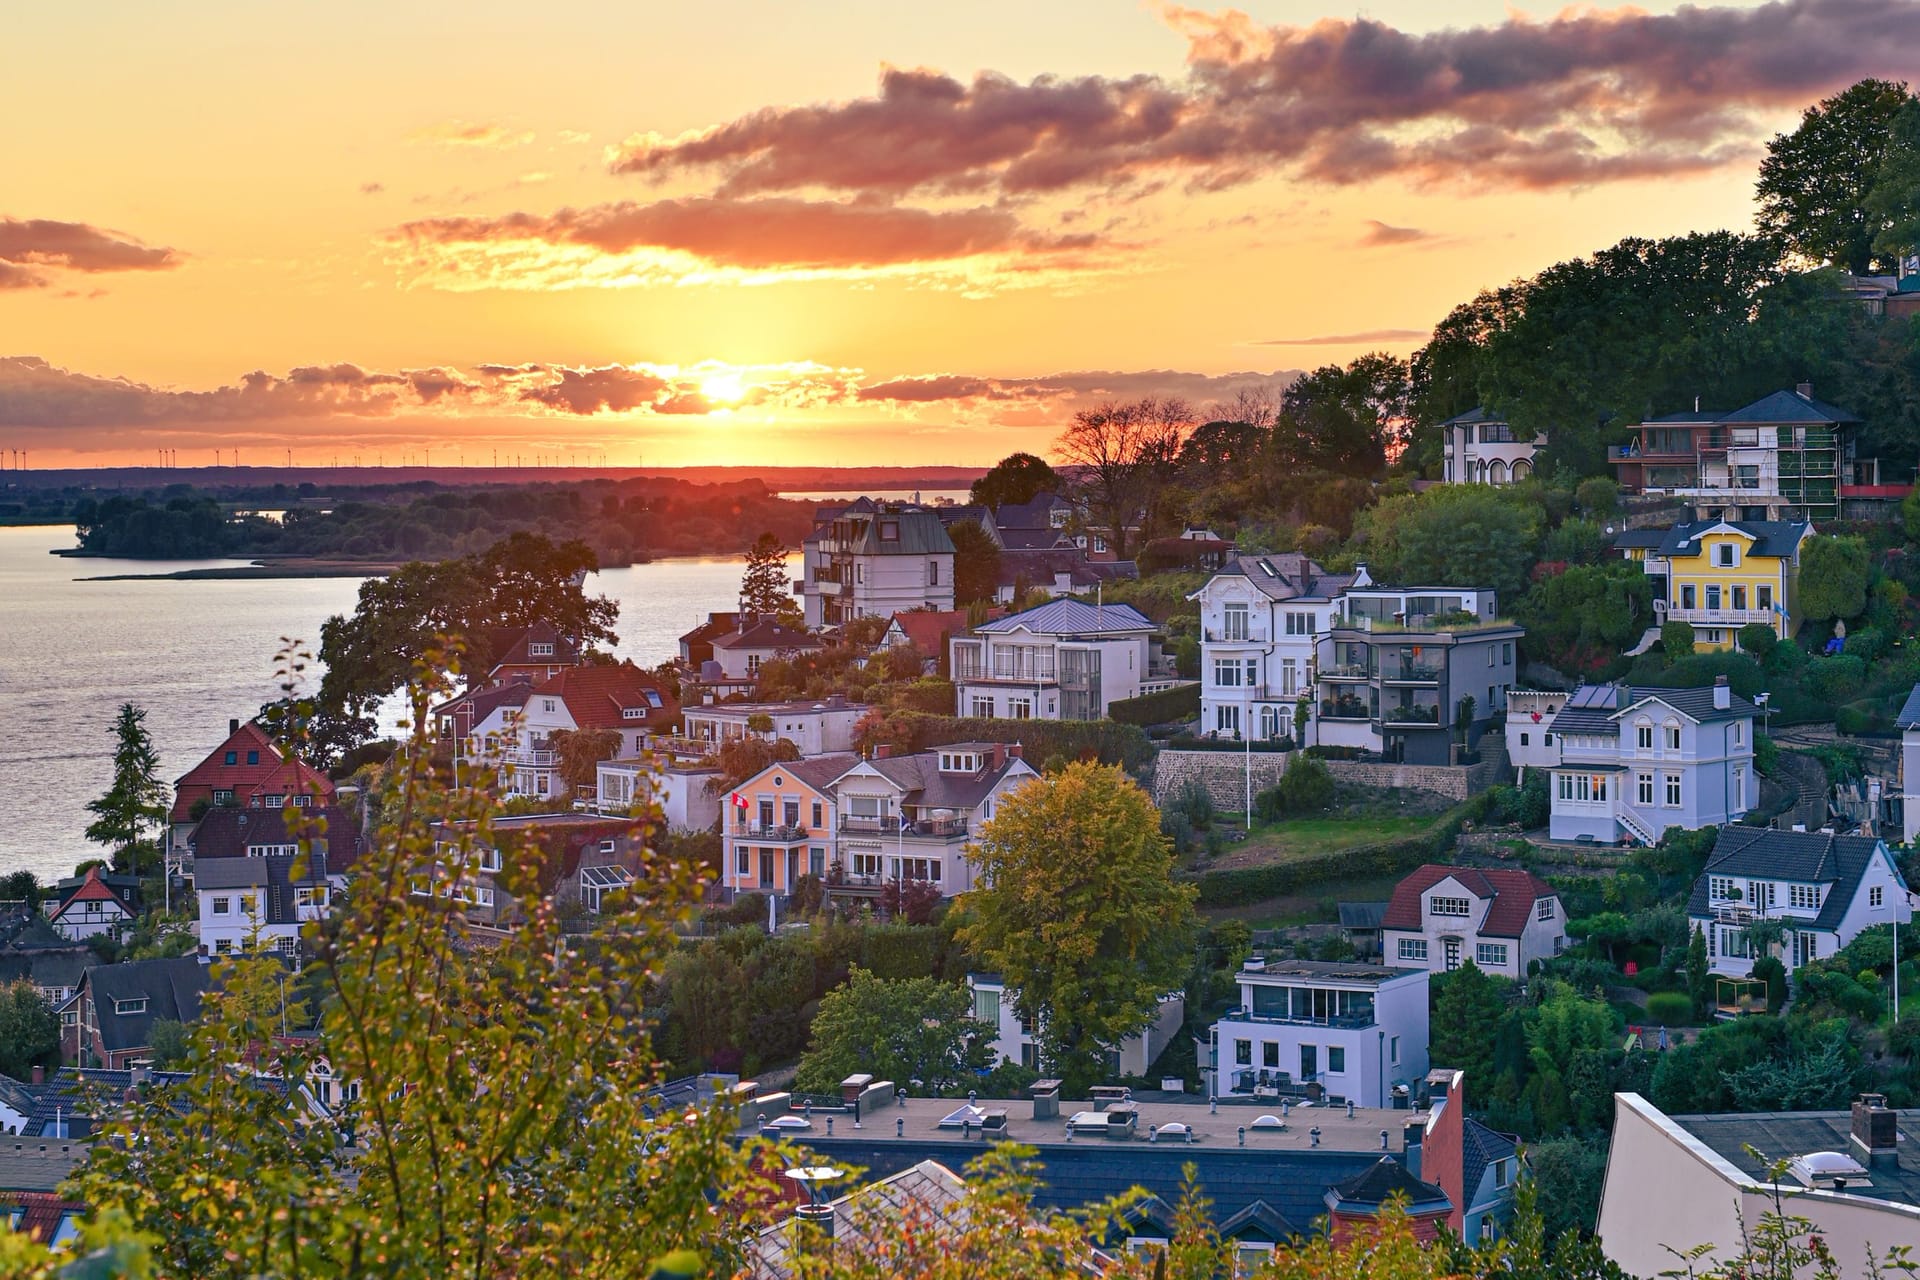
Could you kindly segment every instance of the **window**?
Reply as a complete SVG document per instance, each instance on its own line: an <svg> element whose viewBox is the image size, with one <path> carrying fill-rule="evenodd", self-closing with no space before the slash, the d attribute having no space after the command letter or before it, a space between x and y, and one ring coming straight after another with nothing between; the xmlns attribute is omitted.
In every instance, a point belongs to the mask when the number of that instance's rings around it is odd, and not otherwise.
<svg viewBox="0 0 1920 1280"><path fill-rule="evenodd" d="M247 751L247 761L248 765L257 765L259 762L259 751L256 749Z"/></svg>
<svg viewBox="0 0 1920 1280"><path fill-rule="evenodd" d="M232 954L236 951L234 940L222 937L215 940L213 949L214 953L220 955Z"/></svg>
<svg viewBox="0 0 1920 1280"><path fill-rule="evenodd" d="M1676 773L1668 773L1664 775L1665 789L1665 803L1667 807L1680 807L1682 803L1681 776Z"/></svg>
<svg viewBox="0 0 1920 1280"><path fill-rule="evenodd" d="M1756 589L1756 607L1761 610L1770 610L1773 606L1773 588L1769 585L1758 585Z"/></svg>
<svg viewBox="0 0 1920 1280"><path fill-rule="evenodd" d="M1032 699L1015 697L1008 700L1008 717L1012 719L1021 720L1032 718Z"/></svg>
<svg viewBox="0 0 1920 1280"><path fill-rule="evenodd" d="M1653 775L1649 772L1642 772L1636 775L1636 803L1642 806L1652 806L1654 802L1654 786Z"/></svg>
<svg viewBox="0 0 1920 1280"><path fill-rule="evenodd" d="M215 789L212 795L212 803L216 806L227 807L234 805L235 793L229 789Z"/></svg>
<svg viewBox="0 0 1920 1280"><path fill-rule="evenodd" d="M1242 642L1248 639L1249 631L1249 610L1247 604L1228 604L1223 607L1222 640L1229 642Z"/></svg>
<svg viewBox="0 0 1920 1280"><path fill-rule="evenodd" d="M997 1027L1000 1015L1001 992L990 989L980 988L974 991L974 1006L973 1017Z"/></svg>
<svg viewBox="0 0 1920 1280"><path fill-rule="evenodd" d="M1342 1074L1345 1070L1345 1048L1341 1046L1329 1046L1327 1053L1327 1071L1332 1074Z"/></svg>
<svg viewBox="0 0 1920 1280"><path fill-rule="evenodd" d="M823 846L811 846L809 850L809 874L818 877L823 877L826 872L826 852Z"/></svg>
<svg viewBox="0 0 1920 1280"><path fill-rule="evenodd" d="M1751 948L1745 930L1737 928L1724 928L1719 930L1720 935L1720 954L1727 959L1745 959L1752 958Z"/></svg>
<svg viewBox="0 0 1920 1280"><path fill-rule="evenodd" d="M1669 751L1680 751L1682 744L1682 735L1680 725L1670 722L1666 727L1666 746Z"/></svg>
<svg viewBox="0 0 1920 1280"><path fill-rule="evenodd" d="M1539 899L1536 906L1536 918L1541 921L1546 921L1554 919L1557 911L1556 899L1550 897Z"/></svg>
<svg viewBox="0 0 1920 1280"><path fill-rule="evenodd" d="M750 851L744 846L736 849L736 874L740 876L747 876L750 872Z"/></svg>
<svg viewBox="0 0 1920 1280"><path fill-rule="evenodd" d="M876 877L880 875L882 859L878 853L856 853L853 858L854 874L862 876Z"/></svg>
<svg viewBox="0 0 1920 1280"><path fill-rule="evenodd" d="M1738 548L1730 543L1719 543L1714 546L1714 564L1719 567L1735 567L1738 562Z"/></svg>
<svg viewBox="0 0 1920 1280"><path fill-rule="evenodd" d="M928 571L928 585L937 587L940 583L939 563L937 559L930 558L927 563Z"/></svg>
<svg viewBox="0 0 1920 1280"><path fill-rule="evenodd" d="M1508 948L1507 944L1487 943L1482 942L1476 945L1476 964L1482 968L1493 967L1503 967L1507 966Z"/></svg>
<svg viewBox="0 0 1920 1280"><path fill-rule="evenodd" d="M1744 728L1744 721L1734 721L1732 728L1732 741L1735 748L1744 746L1745 735Z"/></svg>
<svg viewBox="0 0 1920 1280"><path fill-rule="evenodd" d="M1419 939L1401 938L1398 943L1398 957L1403 960L1419 961L1425 963L1428 959L1428 943L1426 939Z"/></svg>
<svg viewBox="0 0 1920 1280"><path fill-rule="evenodd" d="M1643 721L1636 724L1636 748L1643 751L1651 751L1653 747L1653 729L1650 722Z"/></svg>
<svg viewBox="0 0 1920 1280"><path fill-rule="evenodd" d="M297 908L307 908L325 905L319 890L311 887L304 887L295 889L295 904Z"/></svg>
<svg viewBox="0 0 1920 1280"><path fill-rule="evenodd" d="M554 653L554 645L550 642L531 642L528 647L529 657L551 657Z"/></svg>
<svg viewBox="0 0 1920 1280"><path fill-rule="evenodd" d="M1216 708L1216 731L1222 733L1237 733L1239 726L1239 710L1237 706L1224 705Z"/></svg>
<svg viewBox="0 0 1920 1280"><path fill-rule="evenodd" d="M1512 665L1514 658L1514 646L1512 642L1504 642L1502 646L1502 661L1503 665Z"/></svg>
<svg viewBox="0 0 1920 1280"><path fill-rule="evenodd" d="M1508 1166L1505 1160L1494 1162L1494 1183L1497 1188L1505 1188L1508 1184Z"/></svg>
<svg viewBox="0 0 1920 1280"><path fill-rule="evenodd" d="M543 699L543 711L547 713L554 713L556 704L554 699Z"/></svg>
<svg viewBox="0 0 1920 1280"><path fill-rule="evenodd" d="M1820 904L1818 887L1814 885L1791 884L1789 888L1790 907L1806 910L1817 910Z"/></svg>
<svg viewBox="0 0 1920 1280"><path fill-rule="evenodd" d="M1282 662L1282 675L1281 690L1282 696L1295 696L1299 691L1298 672L1295 658L1284 658Z"/></svg>
<svg viewBox="0 0 1920 1280"><path fill-rule="evenodd" d="M1270 1068L1279 1068L1279 1043L1270 1041L1262 1043L1263 1065Z"/></svg>
<svg viewBox="0 0 1920 1280"><path fill-rule="evenodd" d="M1486 649L1487 659L1487 664L1489 668L1496 666L1498 655L1496 648L1490 645Z"/></svg>
<svg viewBox="0 0 1920 1280"><path fill-rule="evenodd" d="M971 715L976 718L994 718L994 703L991 696L973 695L971 701Z"/></svg>
<svg viewBox="0 0 1920 1280"><path fill-rule="evenodd" d="M1529 745L1529 733L1522 731L1519 736L1519 743L1522 747Z"/></svg>
<svg viewBox="0 0 1920 1280"><path fill-rule="evenodd" d="M1240 661L1235 658L1216 658L1214 665L1215 684L1220 687L1238 687L1241 683L1240 679L1242 668Z"/></svg>
<svg viewBox="0 0 1920 1280"><path fill-rule="evenodd" d="M1680 585L1681 608L1689 610L1695 609L1697 605L1696 586L1690 583Z"/></svg>
<svg viewBox="0 0 1920 1280"><path fill-rule="evenodd" d="M1467 917L1471 911L1471 899L1436 895L1430 898L1429 914L1439 916L1448 916Z"/></svg>
<svg viewBox="0 0 1920 1280"><path fill-rule="evenodd" d="M250 915L254 914L256 909L256 900L255 895L249 893L238 896L238 907L241 912Z"/></svg>
<svg viewBox="0 0 1920 1280"><path fill-rule="evenodd" d="M1745 808L1746 785L1745 770L1744 766L1736 766L1732 772L1732 803L1734 808Z"/></svg>
<svg viewBox="0 0 1920 1280"><path fill-rule="evenodd" d="M1878 908L1883 905L1884 897L1884 890L1883 886L1876 885L1869 888L1869 908Z"/></svg>
<svg viewBox="0 0 1920 1280"><path fill-rule="evenodd" d="M1309 611L1290 611L1285 614L1286 634L1297 636L1309 636L1314 634L1314 614Z"/></svg>
<svg viewBox="0 0 1920 1280"><path fill-rule="evenodd" d="M817 830L823 825L823 807L820 801L816 800L811 803L811 827Z"/></svg>
<svg viewBox="0 0 1920 1280"><path fill-rule="evenodd" d="M1709 880L1710 900L1715 901L1728 901L1735 900L1736 882L1731 877L1715 876Z"/></svg>
<svg viewBox="0 0 1920 1280"><path fill-rule="evenodd" d="M1241 1066L1252 1066L1252 1042L1244 1040L1235 1040L1235 1064Z"/></svg>
<svg viewBox="0 0 1920 1280"><path fill-rule="evenodd" d="M211 914L218 915L224 915L231 914L231 900L229 896L214 896L211 900Z"/></svg>
<svg viewBox="0 0 1920 1280"><path fill-rule="evenodd" d="M1393 1065L1397 1065L1401 1062L1400 1047L1400 1037L1396 1035L1390 1038L1390 1061Z"/></svg>
<svg viewBox="0 0 1920 1280"><path fill-rule="evenodd" d="M1553 745L1553 736L1550 732L1543 734L1543 746L1550 747Z"/></svg>
<svg viewBox="0 0 1920 1280"><path fill-rule="evenodd" d="M1722 588L1716 584L1709 584L1706 588L1706 608L1710 611L1718 611L1722 605Z"/></svg>
<svg viewBox="0 0 1920 1280"><path fill-rule="evenodd" d="M115 999L114 1004L114 1013L119 1016L125 1016L145 1013L148 1008L148 1000L144 997Z"/></svg>
<svg viewBox="0 0 1920 1280"><path fill-rule="evenodd" d="M1746 599L1746 587L1742 585L1733 585L1731 589L1731 608L1737 611L1745 611L1747 606Z"/></svg>

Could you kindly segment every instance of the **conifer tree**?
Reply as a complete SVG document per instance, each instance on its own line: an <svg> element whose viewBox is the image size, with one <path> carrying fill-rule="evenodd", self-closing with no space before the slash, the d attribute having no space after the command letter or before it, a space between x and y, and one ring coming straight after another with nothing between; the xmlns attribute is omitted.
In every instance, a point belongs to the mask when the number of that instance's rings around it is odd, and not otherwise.
<svg viewBox="0 0 1920 1280"><path fill-rule="evenodd" d="M113 761L113 781L106 794L86 806L96 817L86 830L87 839L111 848L114 870L134 872L156 860L157 850L147 839L147 832L157 829L165 821L167 789L158 776L158 758L144 724L145 711L129 703L120 707L113 729L116 740Z"/></svg>

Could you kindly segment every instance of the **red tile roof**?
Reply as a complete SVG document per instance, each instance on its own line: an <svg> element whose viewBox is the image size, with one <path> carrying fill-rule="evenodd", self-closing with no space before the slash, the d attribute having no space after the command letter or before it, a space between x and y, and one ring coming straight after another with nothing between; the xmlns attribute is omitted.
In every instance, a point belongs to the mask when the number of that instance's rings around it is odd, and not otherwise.
<svg viewBox="0 0 1920 1280"><path fill-rule="evenodd" d="M617 665L593 665L570 668L535 686L535 693L562 698L577 728L583 729L663 729L671 726L679 717L679 705L659 680L627 662ZM630 719L623 712L636 707L646 714Z"/></svg>
<svg viewBox="0 0 1920 1280"><path fill-rule="evenodd" d="M330 799L335 789L325 775L301 762L285 759L269 734L255 722L241 724L201 762L177 780L171 819L176 822L189 821L195 801L211 800L214 790L232 790L237 804L249 804L256 795L271 793L315 792ZM225 763L228 752L235 756L232 764Z"/></svg>
<svg viewBox="0 0 1920 1280"><path fill-rule="evenodd" d="M18 1209L19 1215L12 1228L41 1244L52 1244L64 1219L70 1216L78 1218L89 1212L85 1203L65 1199L55 1192L23 1192L0 1193L0 1208Z"/></svg>
<svg viewBox="0 0 1920 1280"><path fill-rule="evenodd" d="M75 901L111 901L126 909L126 904L116 893L101 880L98 866L89 869L82 883L60 908L62 912Z"/></svg>
<svg viewBox="0 0 1920 1280"><path fill-rule="evenodd" d="M964 630L968 624L967 612L962 610L948 611L914 610L894 613L891 622L899 626L912 646L925 657L937 657L944 653L946 640L953 633Z"/></svg>
<svg viewBox="0 0 1920 1280"><path fill-rule="evenodd" d="M1520 937L1533 916L1538 899L1557 896L1554 888L1528 872L1516 869L1486 869L1427 864L1414 870L1395 887L1381 925L1383 929L1423 930L1422 897L1431 887L1452 876L1473 897L1490 903L1476 929L1479 934L1498 937Z"/></svg>

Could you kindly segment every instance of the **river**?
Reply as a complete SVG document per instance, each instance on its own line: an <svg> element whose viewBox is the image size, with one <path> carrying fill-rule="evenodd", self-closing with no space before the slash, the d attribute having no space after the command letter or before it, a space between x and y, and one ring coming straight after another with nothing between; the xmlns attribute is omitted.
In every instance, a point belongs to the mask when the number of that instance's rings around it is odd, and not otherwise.
<svg viewBox="0 0 1920 1280"><path fill-rule="evenodd" d="M47 553L74 544L72 527L0 528L0 797L0 873L26 868L44 880L69 875L76 862L101 851L86 841L87 802L101 795L111 779L112 722L122 702L142 706L167 782L186 772L225 737L228 718L250 716L275 696L274 659L286 636L316 647L323 620L352 609L361 580L349 578L85 581L103 575L163 573L237 562L173 562L66 559ZM677 655L677 638L711 612L734 608L742 567L738 557L663 560L605 571L588 579L587 591L610 596L621 605L616 655L651 667Z"/></svg>

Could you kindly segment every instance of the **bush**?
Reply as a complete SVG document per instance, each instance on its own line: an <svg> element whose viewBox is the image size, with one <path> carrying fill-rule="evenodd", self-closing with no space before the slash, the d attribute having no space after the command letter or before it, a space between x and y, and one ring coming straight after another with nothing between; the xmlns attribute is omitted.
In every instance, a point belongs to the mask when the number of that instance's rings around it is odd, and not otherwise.
<svg viewBox="0 0 1920 1280"><path fill-rule="evenodd" d="M1580 510L1591 516L1610 514L1617 508L1619 491L1617 483L1608 476L1592 476L1581 481L1575 488L1574 499Z"/></svg>
<svg viewBox="0 0 1920 1280"><path fill-rule="evenodd" d="M1163 813L1177 814L1186 818L1192 830L1207 831L1218 816L1218 808L1209 790L1197 781L1190 781L1164 806Z"/></svg>
<svg viewBox="0 0 1920 1280"><path fill-rule="evenodd" d="M878 718L871 712L855 732L862 748L884 741L903 751L918 752L953 743L978 741L1020 743L1028 760L1047 760L1056 754L1070 760L1091 759L1132 770L1144 765L1153 755L1154 748L1142 727L1110 721L1058 721L938 716L915 712L898 712Z"/></svg>
<svg viewBox="0 0 1920 1280"><path fill-rule="evenodd" d="M1756 622L1748 624L1740 628L1737 634L1737 642L1740 649L1752 655L1763 662L1778 644L1778 635L1770 625Z"/></svg>
<svg viewBox="0 0 1920 1280"><path fill-rule="evenodd" d="M1764 956L1755 961L1751 973L1751 977L1767 982L1769 1010L1778 1010L1784 1005L1787 993L1787 980L1785 967L1781 960L1773 956Z"/></svg>
<svg viewBox="0 0 1920 1280"><path fill-rule="evenodd" d="M1292 759L1276 788L1285 812L1295 815L1324 811L1332 806L1335 796L1335 785L1331 770L1320 760L1301 754Z"/></svg>
<svg viewBox="0 0 1920 1280"><path fill-rule="evenodd" d="M1113 701L1108 708L1108 716L1118 723L1144 726L1194 720L1200 713L1201 685L1187 684L1132 698Z"/></svg>
<svg viewBox="0 0 1920 1280"><path fill-rule="evenodd" d="M1304 754L1309 757L1322 760L1355 761L1363 759L1368 753L1365 749L1351 746L1325 745L1312 745L1304 748Z"/></svg>
<svg viewBox="0 0 1920 1280"><path fill-rule="evenodd" d="M1692 1020L1693 1008L1691 997L1686 992L1657 992L1649 997L1646 1009L1646 1019L1653 1024L1664 1027L1675 1027L1689 1024Z"/></svg>
<svg viewBox="0 0 1920 1280"><path fill-rule="evenodd" d="M1677 620L1670 620L1662 625L1660 634L1662 646L1669 663L1694 655L1695 635L1691 624Z"/></svg>

